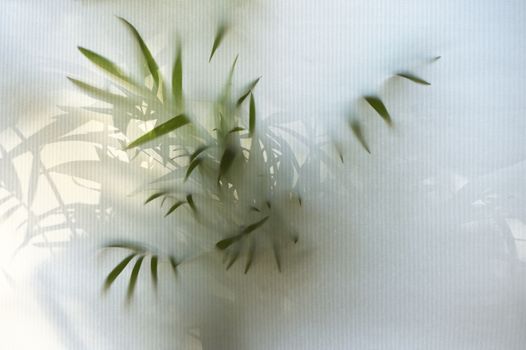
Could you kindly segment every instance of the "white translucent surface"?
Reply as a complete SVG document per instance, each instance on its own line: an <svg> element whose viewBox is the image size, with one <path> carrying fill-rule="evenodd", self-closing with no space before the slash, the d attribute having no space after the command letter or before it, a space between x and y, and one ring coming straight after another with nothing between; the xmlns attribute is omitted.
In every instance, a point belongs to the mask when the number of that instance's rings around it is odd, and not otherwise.
<svg viewBox="0 0 526 350"><path fill-rule="evenodd" d="M17 250L24 239L25 226L17 227L29 214L23 207L0 224L0 348L11 349L437 349L523 349L526 342L526 181L524 70L526 19L526 4L522 1L434 1L428 0L310 1L167 1L24 1L4 0L0 1L0 101L0 143L7 153L21 145L12 160L14 174L0 167L3 182L19 178L21 198L33 198L31 209L36 215L65 203L96 204L103 200L108 212L82 222L75 236L67 229L35 237ZM52 131L36 140L30 138L63 112L56 106L82 106L92 102L64 79L69 75L101 83L100 76L77 51L78 44L93 49L130 68L134 62L129 36L113 15L124 16L138 27L166 73L170 73L176 31L184 41L185 93L196 98L213 98L234 56L239 53L238 82L245 82L262 75L257 92L259 115L314 126L321 137L330 136L342 142L346 159L328 184L311 183L312 193L331 193L325 196L306 194L298 247L284 255L282 274L262 262L245 276L239 267L226 272L215 254L186 266L174 281L168 266L160 266L160 286L156 297L146 273L140 276L134 304L125 306L125 279L119 280L105 298L99 292L105 276L119 258L98 253L100 242L109 237L132 237L158 247L173 244L174 221L162 220L157 208L143 207L140 198L127 196L132 189L152 179L146 170L99 164L95 144L58 142ZM346 122L350 112L364 111L357 97L379 91L393 118L395 127L389 130L374 113L362 115L372 155L367 155L353 138ZM35 153L45 169L71 161L81 161L76 179L54 172L31 178ZM211 65L207 63L216 24L226 18L233 26ZM409 69L433 84L426 88L400 79L386 80L395 72ZM66 248L41 248L46 241L71 242ZM105 120L85 126L89 132L103 127ZM0 214L9 211L10 201L0 205ZM44 225L64 222L59 214ZM428 61L439 54L443 58L429 65ZM101 196L100 187L112 189Z"/></svg>

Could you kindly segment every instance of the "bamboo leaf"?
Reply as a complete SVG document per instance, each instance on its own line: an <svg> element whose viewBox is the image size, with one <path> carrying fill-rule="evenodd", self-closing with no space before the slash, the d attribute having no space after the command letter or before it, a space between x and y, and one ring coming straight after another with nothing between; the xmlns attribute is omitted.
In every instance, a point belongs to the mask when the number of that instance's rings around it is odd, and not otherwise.
<svg viewBox="0 0 526 350"><path fill-rule="evenodd" d="M110 288L112 284L129 263L136 255L136 253L132 253L122 260L108 275L105 281L104 285L104 289L105 291Z"/></svg>
<svg viewBox="0 0 526 350"><path fill-rule="evenodd" d="M227 27L225 24L221 24L218 28L214 40L213 45L209 59L209 63L220 45L223 39L227 29Z"/></svg>
<svg viewBox="0 0 526 350"><path fill-rule="evenodd" d="M153 284L155 289L157 289L158 281L158 256L155 255L151 257L150 263L152 280Z"/></svg>
<svg viewBox="0 0 526 350"><path fill-rule="evenodd" d="M365 150L369 153L371 153L363 135L360 123L356 120L355 120L350 123L350 124L352 131L359 142Z"/></svg>
<svg viewBox="0 0 526 350"><path fill-rule="evenodd" d="M76 79L69 77L67 77L71 82L79 88L85 93L89 96L98 100L109 103L115 105L119 105L126 104L127 102L125 97L115 94L109 92L105 90L98 88L86 83Z"/></svg>
<svg viewBox="0 0 526 350"><path fill-rule="evenodd" d="M230 96L232 84L233 77L237 63L237 62L239 55L236 55L236 56L233 62L227 78L227 80L218 101L219 105L224 107L226 104ZM220 116L220 129L224 131L223 122L223 116L221 112L219 112Z"/></svg>
<svg viewBox="0 0 526 350"><path fill-rule="evenodd" d="M81 53L90 61L97 66L108 73L121 79L128 82L129 80L122 70L114 63L108 59L88 49L79 46L78 48Z"/></svg>
<svg viewBox="0 0 526 350"><path fill-rule="evenodd" d="M193 160L189 165L185 176L184 181L185 182L191 174L194 169L200 164L202 160L199 158L197 158Z"/></svg>
<svg viewBox="0 0 526 350"><path fill-rule="evenodd" d="M226 238L216 243L216 247L220 249L220 250L224 250L234 243L239 240L244 236L252 232L263 225L267 220L268 220L269 216L267 216L262 219L248 226L241 231L241 233L237 234L237 235Z"/></svg>
<svg viewBox="0 0 526 350"><path fill-rule="evenodd" d="M248 226L244 229L242 230L242 234L247 234L255 230L263 225L269 218L269 216L267 216L262 219Z"/></svg>
<svg viewBox="0 0 526 350"><path fill-rule="evenodd" d="M183 86L182 87L183 82L182 61L181 54L181 50L178 48L176 58L174 64L172 76L172 91L175 101L176 107L183 111L184 107Z"/></svg>
<svg viewBox="0 0 526 350"><path fill-rule="evenodd" d="M166 192L160 192L158 193L153 194L149 197L148 197L144 203L145 204L146 204L166 194Z"/></svg>
<svg viewBox="0 0 526 350"><path fill-rule="evenodd" d="M246 275L251 266L252 265L255 253L255 243L253 239L251 241L250 239L249 248L247 254L247 259L244 272Z"/></svg>
<svg viewBox="0 0 526 350"><path fill-rule="evenodd" d="M190 194L186 196L186 200L189 205L194 212L197 212L197 209L195 203L193 199L193 195Z"/></svg>
<svg viewBox="0 0 526 350"><path fill-rule="evenodd" d="M375 96L365 96L364 98L369 104L384 120L387 124L391 126L392 123L391 118L385 106L381 100L381 99Z"/></svg>
<svg viewBox="0 0 526 350"><path fill-rule="evenodd" d="M219 242L216 243L216 247L220 249L220 250L224 250L237 241L242 238L244 234L243 233L233 236L229 237L219 241Z"/></svg>
<svg viewBox="0 0 526 350"><path fill-rule="evenodd" d="M152 130L143 135L129 144L125 149L129 149L143 144L153 140L168 133L177 129L191 122L188 117L184 114L179 114L168 121L156 127Z"/></svg>
<svg viewBox="0 0 526 350"><path fill-rule="evenodd" d="M241 249L236 249L233 254L231 259L226 267L226 270L229 270L230 268L237 260L240 254Z"/></svg>
<svg viewBox="0 0 526 350"><path fill-rule="evenodd" d="M144 259L144 256L140 256L135 263L135 264L132 271L129 283L127 293L127 299L130 300L133 296L138 276L142 263Z"/></svg>
<svg viewBox="0 0 526 350"><path fill-rule="evenodd" d="M237 63L239 57L239 53L235 58L231 66L227 80L227 85L229 85L229 87L232 83L233 75L234 74Z"/></svg>
<svg viewBox="0 0 526 350"><path fill-rule="evenodd" d="M204 151L210 147L206 145L204 145L199 147L191 154L189 161L190 159L190 163L191 162L199 155Z"/></svg>
<svg viewBox="0 0 526 350"><path fill-rule="evenodd" d="M173 256L170 256L169 258L169 262L172 268L175 275L177 275L177 268L178 264L176 260Z"/></svg>
<svg viewBox="0 0 526 350"><path fill-rule="evenodd" d="M279 249L278 245L274 242L273 241L272 248L272 249L278 270L280 273L281 271L281 258Z"/></svg>
<svg viewBox="0 0 526 350"><path fill-rule="evenodd" d="M165 215L165 217L169 215L173 212L179 207L186 202L180 201L177 202L171 206Z"/></svg>
<svg viewBox="0 0 526 350"><path fill-rule="evenodd" d="M225 175L230 168L237 154L233 148L227 147L224 152L222 156L220 161L219 170L218 181Z"/></svg>
<svg viewBox="0 0 526 350"><path fill-rule="evenodd" d="M255 102L252 92L250 95L249 115L249 135L252 136L255 130L256 122L256 109Z"/></svg>
<svg viewBox="0 0 526 350"><path fill-rule="evenodd" d="M227 134L227 135L235 132L239 132L245 130L244 128L240 127L235 127L231 129Z"/></svg>
<svg viewBox="0 0 526 350"><path fill-rule="evenodd" d="M333 144L340 160L342 164L344 162L343 152L342 151L339 143L335 141L333 141Z"/></svg>
<svg viewBox="0 0 526 350"><path fill-rule="evenodd" d="M261 78L262 77L259 77L256 79L250 84L249 85L245 93L238 99L237 104L238 106L242 104L244 100L248 97L249 94L252 94L252 92L255 87Z"/></svg>
<svg viewBox="0 0 526 350"><path fill-rule="evenodd" d="M155 88L159 86L159 69L157 64L147 46L137 30L134 26L122 17L118 17L128 28L138 43L143 56L146 62L148 69L151 74L155 84Z"/></svg>
<svg viewBox="0 0 526 350"><path fill-rule="evenodd" d="M395 75L409 80L418 84L427 85L431 85L431 84L424 80L416 76L411 73L407 72L402 72Z"/></svg>
<svg viewBox="0 0 526 350"><path fill-rule="evenodd" d="M227 80L227 87L231 87L230 86L232 83L232 81L235 70L239 56L240 55L236 55L236 56L231 66Z"/></svg>

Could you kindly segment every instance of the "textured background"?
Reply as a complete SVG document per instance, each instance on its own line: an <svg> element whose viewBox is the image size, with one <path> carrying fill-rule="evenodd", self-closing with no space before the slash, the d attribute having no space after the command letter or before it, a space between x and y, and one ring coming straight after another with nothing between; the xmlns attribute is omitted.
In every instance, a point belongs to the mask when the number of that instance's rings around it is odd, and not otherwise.
<svg viewBox="0 0 526 350"><path fill-rule="evenodd" d="M411 0L330 1L140 1L0 0L0 138L1 152L0 247L0 341L4 349L441 349L523 349L526 342L526 198L525 98L526 4L522 1ZM136 25L165 70L169 72L177 32L184 42L187 95L213 99L233 57L239 52L239 82L263 75L258 88L258 109L263 118L274 118L284 123L302 121L322 138L328 135L344 143L346 160L327 183L311 180L312 195L305 194L305 215L299 219L300 244L285 256L282 274L262 263L246 276L235 268L225 273L220 263L215 269L213 254L186 266L175 281L163 266L158 296L153 293L147 274L141 275L133 305L124 304L125 283L121 280L104 299L99 293L103 279L116 260L98 253L99 243L109 237L137 237L156 246L173 243L174 221L164 220L155 208L145 209L139 199L127 196L131 190L152 178L146 171L100 161L95 143L61 139L82 117L65 109L91 103L64 78L68 75L96 78L95 70L78 54L77 45L83 45L125 64L133 57L129 36L113 15L123 16ZM359 105L358 96L379 90L396 124L391 131L373 113L364 116L371 156L362 151L345 125L350 110ZM217 24L226 18L233 26L211 65L206 62ZM386 81L394 72L408 67L433 85L425 88L399 79ZM69 222L59 209L67 205L79 212L79 222ZM100 206L100 216L81 216L85 206ZM24 221L38 222L48 230L29 230ZM428 61L439 54L442 58L431 65ZM41 215L58 207L57 215ZM101 125L86 125L88 132Z"/></svg>

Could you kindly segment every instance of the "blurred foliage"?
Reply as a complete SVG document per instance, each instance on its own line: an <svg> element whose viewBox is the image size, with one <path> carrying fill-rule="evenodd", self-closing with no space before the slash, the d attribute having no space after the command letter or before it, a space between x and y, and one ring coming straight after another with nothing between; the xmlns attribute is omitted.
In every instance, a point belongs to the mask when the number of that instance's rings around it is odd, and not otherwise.
<svg viewBox="0 0 526 350"><path fill-rule="evenodd" d="M311 140L303 133L266 122L263 127L258 115L255 90L262 77L255 78L236 95L233 82L238 56L234 59L221 92L215 101L197 103L184 94L184 67L181 46L177 44L171 79L171 88L167 88L157 62L136 28L126 20L119 17L136 42L143 65L141 79L133 78L108 58L86 48L79 47L80 52L105 75L110 84L109 89L103 89L74 78L68 78L84 93L101 102L110 104L112 108L96 108L91 110L113 116L113 125L128 139L130 127L151 123L155 126L127 144L122 141L122 147L132 159L143 153L156 160L169 172L138 191L142 194L148 192L144 205L159 202L165 218L181 215L190 216L197 225L187 229L191 235L201 235L206 243L200 247L204 253L214 249L222 253L227 270L241 257L245 257L245 274L251 269L257 252L271 251L279 271L281 268L281 252L287 245L298 241L298 235L290 223L289 215L292 208L302 208L302 194L307 191L301 179L305 172L329 167L335 162L320 149L313 149ZM135 261L130 277L128 295L130 299L145 256L150 255L152 281L157 285L157 266L160 260L169 262L174 269L186 259L176 260L173 255L161 256L157 251L143 249L136 243L130 241L106 246L132 251L109 274L105 283L106 290L131 262ZM372 94L362 97L390 128L394 122L380 96ZM348 121L353 135L366 152L371 153L360 120L354 119ZM306 161L301 164L289 143L292 137L310 147ZM228 31L227 25L221 23L217 29L208 60L209 64ZM406 70L394 75L418 84L429 85L426 81ZM344 159L342 149L335 144L341 163ZM272 127L283 131L277 133Z"/></svg>
<svg viewBox="0 0 526 350"><path fill-rule="evenodd" d="M241 256L245 256L245 274L250 270L258 250L269 250L273 255L278 269L281 269L280 251L287 245L298 241L298 236L287 217L287 208L291 206L300 207L302 203L296 174L302 171L295 154L282 136L268 128L259 128L255 89L261 77L247 84L240 95L236 96L233 90L233 78L238 57L235 57L220 96L205 107L209 114L196 116L191 108L196 104L184 95L182 52L178 44L173 69L170 94L166 87L158 65L144 41L133 25L120 18L137 42L146 67L146 73L141 81L135 80L110 60L93 51L79 47L80 52L104 73L117 93L94 86L74 78L68 78L83 92L101 102L110 104L113 108L96 110L113 116L114 124L122 134L127 135L131 124L138 122L155 122L155 127L123 146L132 159L142 152L158 160L170 172L138 192L150 192L144 204L160 202L164 217L170 217L182 211L193 218L198 225L194 225L191 234L198 235L203 232L212 232L214 237L203 248L203 252L214 249L224 254L226 269L230 268ZM128 249L131 253L110 272L105 283L106 290L131 262L135 261L129 282L128 297L132 296L144 257L150 255L152 279L157 284L157 263L162 260L169 262L175 270L182 261L176 261L174 256L162 257L131 241L109 244L107 248ZM210 56L210 61L220 45L227 28L222 24L217 31Z"/></svg>

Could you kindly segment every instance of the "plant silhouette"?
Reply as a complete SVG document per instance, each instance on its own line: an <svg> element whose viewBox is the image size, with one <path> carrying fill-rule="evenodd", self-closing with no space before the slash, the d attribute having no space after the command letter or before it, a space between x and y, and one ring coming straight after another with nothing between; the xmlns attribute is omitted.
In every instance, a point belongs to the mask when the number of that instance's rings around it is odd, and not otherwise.
<svg viewBox="0 0 526 350"><path fill-rule="evenodd" d="M135 191L144 197L144 205L160 204L166 221L181 215L192 218L193 222L187 233L193 235L202 235L202 251L218 250L223 253L227 270L242 256L246 257L243 272L248 273L260 251L271 251L278 270L281 269L281 250L299 240L298 234L288 221L286 208L302 206L301 183L295 174L301 173L302 167L284 137L259 121L255 93L260 77L247 84L239 95L234 95L233 80L238 57L234 59L220 96L212 102L194 101L184 96L182 52L179 45L173 67L171 89L167 89L156 62L147 46L133 25L120 18L136 40L146 68L143 81L134 80L108 59L88 49L79 47L80 52L104 73L118 93L96 87L74 78L68 78L86 94L113 107L108 109L89 108L94 111L111 115L118 132L126 136L135 128L153 121L155 126L127 144L122 141L121 145L131 158L142 157L155 160L166 174ZM127 294L131 298L145 256L150 256L150 270L153 283L157 284L157 269L160 262L168 262L175 272L178 266L186 261L171 254L162 257L155 249L149 249L133 240L108 243L105 248L129 250L130 254L116 265L106 278L105 289L109 288L128 264L134 264ZM225 29L220 26L210 57L218 48ZM208 110L208 116L194 112Z"/></svg>

